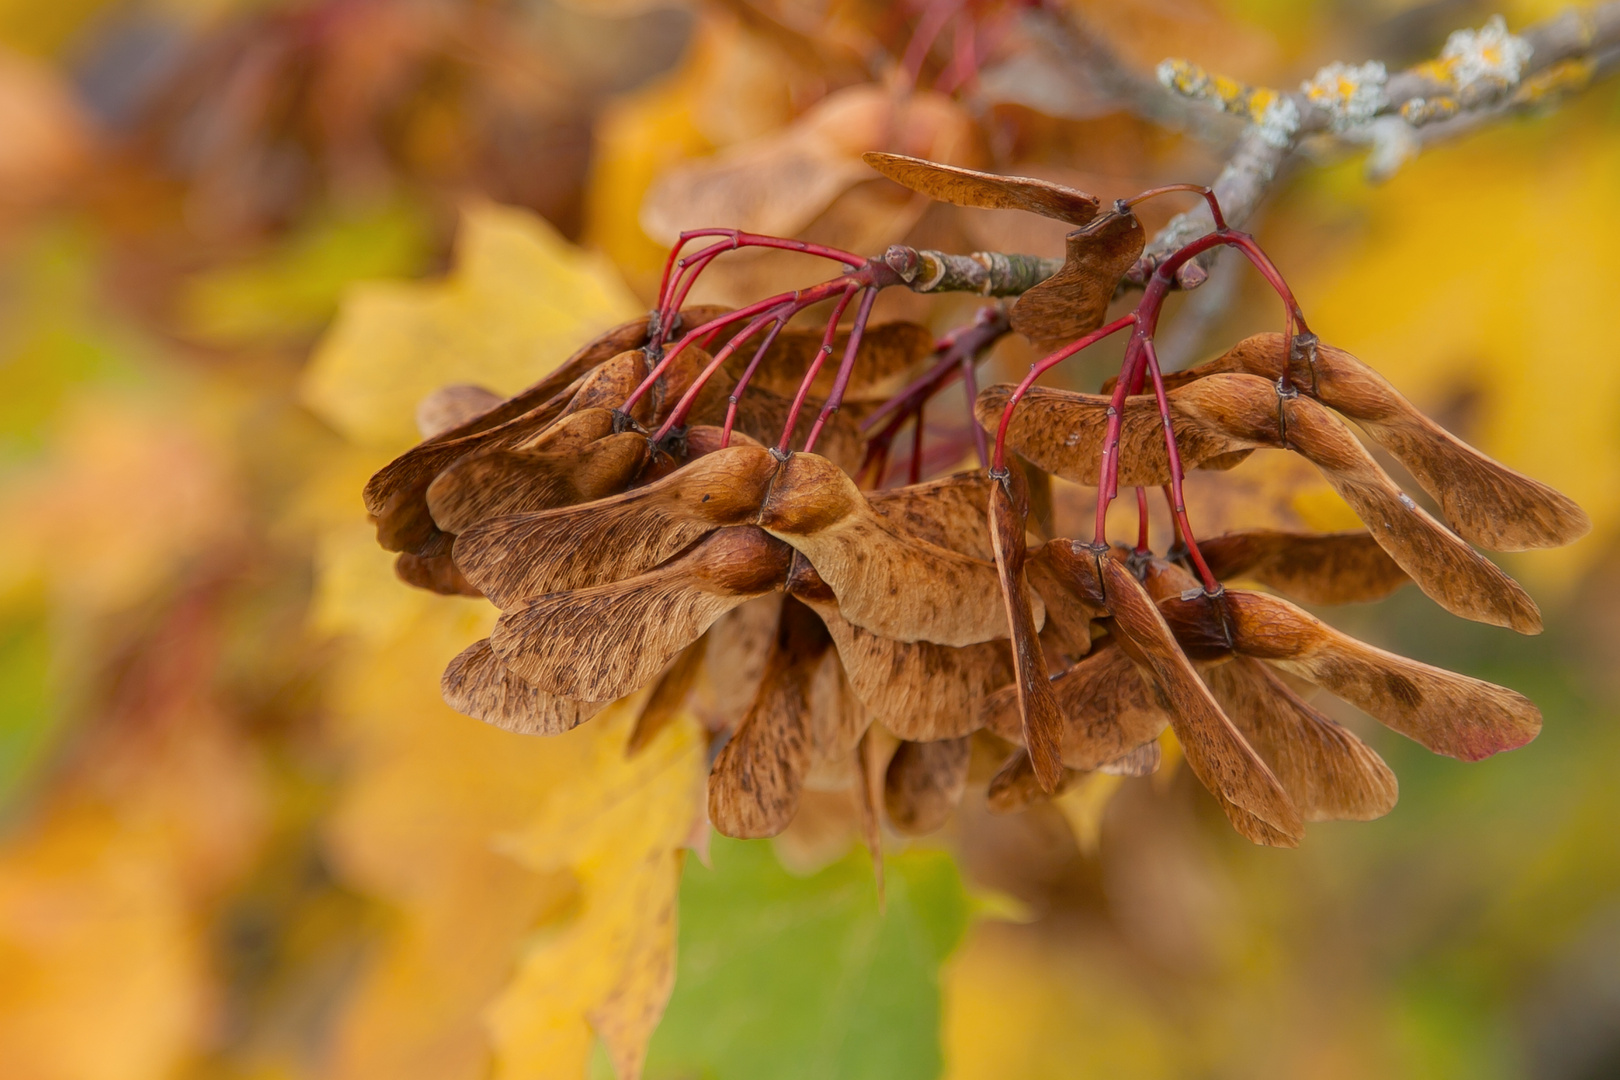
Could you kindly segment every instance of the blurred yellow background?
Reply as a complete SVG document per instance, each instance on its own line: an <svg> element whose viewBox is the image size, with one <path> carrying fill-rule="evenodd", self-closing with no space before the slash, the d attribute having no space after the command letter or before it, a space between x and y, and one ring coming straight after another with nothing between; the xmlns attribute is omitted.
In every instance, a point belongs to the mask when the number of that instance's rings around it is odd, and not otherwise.
<svg viewBox="0 0 1620 1080"><path fill-rule="evenodd" d="M641 756L623 756L631 716L615 712L558 739L523 739L455 714L439 700L438 671L494 619L488 604L412 591L397 581L359 502L364 479L415 440L415 402L445 382L516 392L593 334L644 309L657 285L666 224L752 192L781 232L1013 250L1062 238L1009 213L948 218L874 194L843 165L868 147L860 127L813 118L873 80L872 42L897 48L924 4L534 0L0 0L0 1077L11 1080L583 1078L647 1068L648 1077L1536 1078L1589 1080L1620 1075L1620 652L1620 339L1614 333L1620 224L1620 84L1612 80L1429 149L1374 186L1356 153L1304 157L1250 226L1284 271L1322 338L1358 354L1464 439L1578 499L1596 528L1570 549L1505 557L1545 610L1547 633L1533 640L1450 618L1413 592L1330 618L1368 641L1522 690L1544 709L1545 732L1521 751L1464 765L1352 720L1401 777L1400 805L1379 822L1315 824L1299 851L1252 848L1185 773L1083 786L1052 805L997 819L974 794L940 838L890 844L887 910L843 820L768 844L696 836L691 810L705 771L697 727L678 723ZM1553 0L1486 6L1460 0L1075 0L1057 5L1141 79L1173 55L1258 85L1292 86L1328 60L1415 63L1498 9L1516 27L1566 9ZM1088 95L1009 61L951 100L920 104L880 136L944 157L972 144L982 166L1060 177L1112 199L1160 182L1212 179L1235 128L1149 119L1097 79ZM1264 285L1240 275L1178 358L1187 363L1277 319ZM753 262L705 287L733 303L804 282L802 264ZM892 311L946 330L969 308L902 297ZM969 5L990 29L1015 18L1014 4ZM996 370L1020 371L1028 353L1009 348ZM796 175L790 152L833 165Z"/></svg>

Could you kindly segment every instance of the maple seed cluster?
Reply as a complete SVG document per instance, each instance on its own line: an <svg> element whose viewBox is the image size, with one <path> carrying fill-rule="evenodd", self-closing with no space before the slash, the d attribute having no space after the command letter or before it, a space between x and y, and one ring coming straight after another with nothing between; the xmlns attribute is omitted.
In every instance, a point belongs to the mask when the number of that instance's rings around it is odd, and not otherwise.
<svg viewBox="0 0 1620 1080"><path fill-rule="evenodd" d="M372 478L365 500L404 580L440 592L487 596L502 612L493 632L448 665L442 691L457 710L519 733L559 734L641 690L634 751L706 686L703 710L718 744L707 797L710 820L728 836L768 837L790 824L806 785L853 786L875 851L880 805L893 829L908 835L939 828L963 794L976 750L1000 755L987 792L993 809L1013 810L1095 771L1138 776L1156 770L1166 727L1240 834L1260 844L1296 845L1307 820L1374 818L1392 808L1397 782L1377 753L1299 696L1306 683L1340 698L1435 752L1471 761L1527 742L1540 730L1540 712L1517 692L1390 654L1343 635L1284 598L1324 605L1378 599L1409 581L1455 615L1535 634L1541 617L1525 591L1474 548L1517 550L1565 545L1590 528L1568 498L1491 460L1426 418L1365 363L1316 339L1282 277L1250 236L1228 228L1208 190L1179 185L1112 206L1063 186L872 153L867 162L906 187L957 205L1028 210L1073 224L1064 259L892 249L879 259L725 229L689 233L671 256L657 311L595 339L536 385L505 401L473 388L450 388L424 403L425 440ZM1197 541L1181 493L1187 470L1232 469L1260 448L1307 459L1366 523L1366 531L1320 535L1252 529ZM1195 257L1220 245L1240 250L1283 299L1287 332L1250 337L1200 368L1162 375L1153 340L1166 293L1200 274ZM694 281L720 255L742 247L782 247L842 264L834 279L731 311L683 306ZM940 340L911 323L867 326L875 293L891 287L1018 297ZM1217 228L1166 258L1147 261L1134 203L1170 190L1197 191L1210 202ZM948 465L977 449L981 466L924 480L923 411L938 390L962 380L976 422ZM1088 538L1036 538L1028 505L1055 477L1097 489L1095 530ZM1100 396L1035 386L1048 369L1112 333L1129 334L1122 371ZM1014 330L1053 349L1020 384L975 389L974 364L997 338ZM1395 457L1436 501L1445 524L1420 508L1375 461L1348 422ZM1105 514L1122 486L1135 487L1141 526L1134 546L1110 543ZM1147 501L1160 488L1173 511L1174 546L1159 554L1147 547ZM903 487L885 487L892 441L906 423L916 432ZM1104 326L1108 305L1125 280L1144 286L1135 311ZM823 329L789 326L801 311L832 301ZM1238 578L1268 591L1224 587Z"/></svg>

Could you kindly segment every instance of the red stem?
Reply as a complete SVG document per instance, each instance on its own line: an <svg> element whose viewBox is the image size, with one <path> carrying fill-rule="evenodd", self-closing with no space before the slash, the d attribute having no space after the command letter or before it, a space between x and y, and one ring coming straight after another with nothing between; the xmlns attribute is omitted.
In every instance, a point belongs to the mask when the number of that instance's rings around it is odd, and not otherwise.
<svg viewBox="0 0 1620 1080"><path fill-rule="evenodd" d="M1138 538L1135 550L1137 554L1147 554L1150 550L1148 516L1148 502L1145 488L1137 485L1136 489L1138 518Z"/></svg>
<svg viewBox="0 0 1620 1080"><path fill-rule="evenodd" d="M1212 573L1201 555L1186 515L1182 486L1184 473L1175 436L1166 393L1152 341L1148 340L1142 345L1148 371L1151 376L1163 426L1171 478L1171 490L1174 498L1173 511L1181 527L1181 533L1189 554L1204 584L1205 592L1212 595L1221 592L1221 586ZM1139 497L1145 507L1145 494Z"/></svg>
<svg viewBox="0 0 1620 1080"><path fill-rule="evenodd" d="M812 452L824 425L840 407L853 371L859 348L877 293L877 288L867 288L864 293L852 326L843 357L830 393L806 440L805 452Z"/></svg>
<svg viewBox="0 0 1620 1080"><path fill-rule="evenodd" d="M785 455L790 452L791 437L800 411L811 387L827 357L831 353L838 323L850 300L861 287L853 282L845 286L828 320L822 343L803 380L791 405L777 449L778 454Z"/></svg>
<svg viewBox="0 0 1620 1080"><path fill-rule="evenodd" d="M777 318L771 329L763 340L729 396L727 412L722 431L721 448L728 447L735 420L739 402L754 374L785 324L786 316Z"/></svg>
<svg viewBox="0 0 1620 1080"><path fill-rule="evenodd" d="M992 463L992 468L999 471L1005 467L1005 437L1013 411L1035 381L1053 366L1095 343L1137 321L1137 314L1132 312L1094 331L1073 343L1049 355L1032 366L1030 371L1014 391L1005 407L997 433Z"/></svg>

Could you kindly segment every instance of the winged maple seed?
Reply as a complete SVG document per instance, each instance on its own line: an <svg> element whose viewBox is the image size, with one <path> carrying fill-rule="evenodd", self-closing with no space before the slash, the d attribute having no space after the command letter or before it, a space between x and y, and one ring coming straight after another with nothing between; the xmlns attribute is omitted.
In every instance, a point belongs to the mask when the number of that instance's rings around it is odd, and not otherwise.
<svg viewBox="0 0 1620 1080"><path fill-rule="evenodd" d="M487 597L501 612L492 634L459 654L443 674L443 695L457 710L517 733L560 734L615 700L640 695L632 753L686 709L706 722L716 746L708 799L710 821L730 836L772 836L791 824L805 785L848 787L875 848L880 814L903 836L945 824L986 752L1003 762L986 787L990 807L1008 811L1057 793L1090 771L1135 776L1157 771L1168 734L1239 833L1260 844L1297 845L1307 821L1377 818L1395 804L1396 779L1372 748L1300 695L1318 687L1435 752L1470 761L1527 743L1541 726L1536 706L1512 691L1385 652L1337 632L1283 597L1320 605L1379 600L1409 580L1452 613L1533 634L1541 616L1524 590L1470 545L1510 551L1571 543L1588 529L1587 517L1565 496L1490 459L1433 423L1363 362L1316 339L1281 275L1251 237L1228 228L1208 190L1180 184L1112 204L1059 185L872 153L865 161L901 186L958 205L1029 211L1074 225L1061 257L892 248L877 258L731 229L682 234L648 317L602 334L530 388L505 401L475 387L451 387L422 405L424 441L372 478L365 501L404 581L443 593ZM1366 531L1314 534L1254 528L1197 541L1182 498L1187 471L1237 469L1254 453L1281 450L1309 461L1367 525ZM1200 368L1162 375L1153 342L1167 292L1198 280L1195 257L1220 245L1241 251L1283 299L1288 332L1251 337ZM684 305L695 281L718 257L748 246L784 249L838 264L836 277L732 311ZM893 287L1006 297L942 338L911 322L869 326L875 294ZM1195 191L1210 203L1215 230L1147 266L1134 204L1169 191ZM1129 334L1121 373L1096 396L1034 385L1052 367L1114 332ZM1096 526L1089 538L1032 538L1030 502L1050 508L1052 476L1097 488ZM1013 331L1056 347L1018 384L977 389L976 365L999 338ZM957 380L966 388L968 424L924 440L927 406ZM1401 463L1435 501L1437 517L1406 495L1355 435L1352 424ZM1140 524L1134 546L1113 542L1105 513L1123 485L1135 487ZM1162 488L1172 513L1173 543L1157 555L1148 545L1147 488ZM1107 306L1127 280L1146 280L1135 310L1104 326ZM794 323L816 304L832 308L816 327Z"/></svg>

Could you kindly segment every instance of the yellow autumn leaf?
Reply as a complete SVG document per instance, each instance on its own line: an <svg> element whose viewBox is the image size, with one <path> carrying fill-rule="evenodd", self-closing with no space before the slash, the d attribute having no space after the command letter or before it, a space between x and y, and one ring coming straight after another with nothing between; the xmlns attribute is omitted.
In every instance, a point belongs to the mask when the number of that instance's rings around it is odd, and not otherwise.
<svg viewBox="0 0 1620 1080"><path fill-rule="evenodd" d="M508 395L537 380L591 336L634 315L639 306L607 261L570 246L551 226L529 211L476 202L464 211L454 271L441 283L369 283L352 288L336 323L315 352L303 383L304 401L352 442L393 450L415 441L414 409L422 397L446 383L474 383Z"/></svg>
<svg viewBox="0 0 1620 1080"><path fill-rule="evenodd" d="M455 713L439 699L438 675L456 652L488 632L496 612L482 601L436 596L404 587L357 508L358 490L387 449L406 440L418 397L446 383L477 382L508 392L531 383L593 333L636 310L610 270L565 243L528 212L485 205L466 213L456 269L442 284L370 286L354 291L304 383L304 400L351 441L306 489L304 512L317 528L313 626L345 640L333 681L333 728L350 764L329 835L344 880L386 904L394 916L338 1026L334 1073L336 1077L448 1080L486 1076L492 1062L512 1080L581 1076L597 1036L626 1077L635 1073L673 978L674 906L681 855L702 795L703 746L693 721L677 723L633 760L624 751L634 711L622 705L563 737L519 737Z"/></svg>

